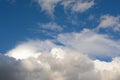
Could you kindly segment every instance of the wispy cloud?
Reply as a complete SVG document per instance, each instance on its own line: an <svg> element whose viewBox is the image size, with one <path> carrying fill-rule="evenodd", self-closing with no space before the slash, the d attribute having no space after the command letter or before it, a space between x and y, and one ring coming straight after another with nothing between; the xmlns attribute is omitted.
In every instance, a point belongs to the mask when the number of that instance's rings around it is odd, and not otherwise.
<svg viewBox="0 0 120 80"><path fill-rule="evenodd" d="M42 11L44 11L49 15L53 17L54 16L54 12L56 5L62 0L36 0L41 8Z"/></svg>
<svg viewBox="0 0 120 80"><path fill-rule="evenodd" d="M72 12L81 12L79 13L84 12L90 8L95 4L94 1L95 0L37 0L37 1L40 6L42 11L44 11L49 15L53 17L54 15L54 13L56 6L61 5L63 6L65 11L68 10L70 10Z"/></svg>
<svg viewBox="0 0 120 80"><path fill-rule="evenodd" d="M101 16L99 25L98 25L97 29L112 29L114 31L120 31L120 16L116 16L108 15L104 15L102 16Z"/></svg>
<svg viewBox="0 0 120 80"><path fill-rule="evenodd" d="M64 25L58 25L58 24L54 22L50 22L45 24L41 23L38 23L38 27L35 31L38 33L41 33L47 36L52 36L50 37L55 36L63 31L65 27Z"/></svg>
<svg viewBox="0 0 120 80"><path fill-rule="evenodd" d="M112 57L120 55L119 50L120 52L120 41L115 41L110 39L108 35L100 34L97 33L93 31L88 29L84 29L83 31L79 33L75 32L71 33L61 34L58 36L58 41L65 45L67 47L73 50L78 51L82 53L87 54L91 56L91 55L94 56L105 56L103 57L107 56Z"/></svg>
<svg viewBox="0 0 120 80"><path fill-rule="evenodd" d="M95 0L89 0L91 1L85 0L86 1L80 0L64 0L62 3L63 7L64 5L65 10L69 9L73 12L81 12L79 13L84 12L90 8L95 4L94 1Z"/></svg>
<svg viewBox="0 0 120 80"><path fill-rule="evenodd" d="M63 26L61 26L57 24L54 22L49 22L51 23L43 24L37 24L40 26L38 27L46 30L50 30L52 31L61 32L63 30Z"/></svg>

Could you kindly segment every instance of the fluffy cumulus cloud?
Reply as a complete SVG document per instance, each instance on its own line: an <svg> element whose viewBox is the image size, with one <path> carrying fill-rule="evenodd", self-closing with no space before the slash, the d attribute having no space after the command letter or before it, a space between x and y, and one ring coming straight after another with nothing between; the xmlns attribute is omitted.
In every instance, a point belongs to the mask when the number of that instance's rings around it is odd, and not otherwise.
<svg viewBox="0 0 120 80"><path fill-rule="evenodd" d="M38 79L45 80L74 80L72 79L79 80L119 80L120 78L119 76L120 74L119 68L120 64L120 59L118 58L112 60L114 61L110 62L104 62L97 60L92 60L87 56L83 54L75 52L72 50L70 50L63 48L56 46L58 47L48 48L51 49L46 52L48 53L42 53L42 51L40 49L43 47L39 47L39 52L41 52L41 54L36 57L32 56L24 58L20 58L20 60L17 59L19 58L8 53L9 54L8 56L2 55L0 55L0 79L5 80L10 80L8 79L15 80L40 80ZM17 55L22 53L14 53L14 55ZM31 48L29 49L35 51L36 48L31 49ZM31 53L25 53L28 55ZM42 49L45 51L47 49ZM31 46L33 46L32 44ZM47 44L46 46L48 46ZM15 50L17 51L17 49ZM36 54L35 52L34 54ZM33 45L33 42L32 43ZM35 43L36 45L36 42ZM41 45L41 42L40 43ZM112 76L109 76L110 75Z"/></svg>
<svg viewBox="0 0 120 80"><path fill-rule="evenodd" d="M97 28L98 29L113 29L113 31L120 31L120 16L115 16L107 15L103 15L103 17L102 15L100 19L100 23Z"/></svg>
<svg viewBox="0 0 120 80"><path fill-rule="evenodd" d="M94 63L86 56L80 53L71 53L70 51L59 48L53 48L47 53L43 53L35 58L36 57L30 57L18 60L14 59L17 57L15 56L12 59L10 53L8 58L8 56L0 55L0 79L7 80L11 79L12 80L46 80L57 80L55 79L62 80L74 80L72 79L79 80L84 80L88 79L93 80L99 80L98 74L97 73L94 69ZM27 53L28 55L30 54L28 53ZM63 54L65 55L60 55ZM13 54L15 55L17 54ZM86 76L87 75L89 76Z"/></svg>
<svg viewBox="0 0 120 80"><path fill-rule="evenodd" d="M63 6L65 10L71 10L73 12L83 12L87 10L92 7L95 3L94 4L94 0L36 0L40 6L42 10L43 11L44 11L48 14L52 16L54 16L54 13L56 6L61 5Z"/></svg>
<svg viewBox="0 0 120 80"><path fill-rule="evenodd" d="M119 55L120 46L120 42L115 41L110 39L107 35L103 35L97 34L97 33L87 29L86 29L79 33L74 33L62 34L58 35L57 39L55 40L47 40L43 41L37 40L30 40L26 42L21 43L11 50L6 53L5 55L3 54L0 55L0 79L5 80L57 80L106 80L119 80L120 78L120 67L119 69L120 63L120 58L115 56ZM88 57L93 54L96 55L107 55L113 57L113 60L110 62L106 62L95 59L96 60L94 60ZM62 43L63 45L54 44L57 40L58 41Z"/></svg>
<svg viewBox="0 0 120 80"><path fill-rule="evenodd" d="M36 40L37 41L31 40L30 41L23 43L22 43L13 49L9 51L8 51L6 55L13 57L15 57L17 59L24 59L30 57L36 57L40 55L41 53L45 53L49 52L51 48L56 47L56 45L52 43L52 42L48 40L44 41Z"/></svg>
<svg viewBox="0 0 120 80"><path fill-rule="evenodd" d="M97 71L98 69L98 71L101 76L101 80L119 80L120 78L120 66L119 68L120 64L120 58L116 57L118 58L115 58L111 61L113 62L103 62L102 60L102 62L98 60L94 61L95 67Z"/></svg>

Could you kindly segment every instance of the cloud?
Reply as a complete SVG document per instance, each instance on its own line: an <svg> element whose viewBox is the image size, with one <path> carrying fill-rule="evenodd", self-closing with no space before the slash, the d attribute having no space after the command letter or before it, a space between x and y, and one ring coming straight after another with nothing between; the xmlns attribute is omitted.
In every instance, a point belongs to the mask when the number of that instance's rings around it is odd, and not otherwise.
<svg viewBox="0 0 120 80"><path fill-rule="evenodd" d="M107 15L103 15L102 17L101 15L100 22L97 28L98 30L101 29L113 29L113 31L120 31L120 16L115 16Z"/></svg>
<svg viewBox="0 0 120 80"><path fill-rule="evenodd" d="M101 77L101 80L119 80L120 78L120 66L119 68L120 64L120 58L115 58L110 62L106 62L102 61L102 62L98 60L94 61L96 70L100 73Z"/></svg>
<svg viewBox="0 0 120 80"><path fill-rule="evenodd" d="M41 8L42 10L43 11L44 11L49 15L53 17L54 15L55 7L59 5L62 5L63 6L65 10L71 10L73 12L81 12L79 13L84 12L90 8L95 4L94 1L95 0L37 0L37 2Z"/></svg>
<svg viewBox="0 0 120 80"><path fill-rule="evenodd" d="M53 12L54 14L54 10L57 4L60 0L36 0L41 8L41 10L46 12L48 14L53 17L54 16Z"/></svg>
<svg viewBox="0 0 120 80"><path fill-rule="evenodd" d="M118 41L111 40L108 35L99 34L91 30L85 29L82 32L76 33L75 32L71 33L67 33L58 35L57 39L53 40L43 40L45 41L37 40L31 40L19 44L14 48L6 53L5 55L3 54L0 55L0 79L5 80L10 80L8 79L15 80L40 80L38 79L45 80L89 80L119 80L120 78L120 67L119 69L120 63L120 58L118 57L120 48L120 42ZM114 59L110 62L106 62L95 59L96 60L94 60L88 57L91 56L97 56L97 55L106 57L104 56L110 56ZM54 44L57 40L58 41L64 45L62 45Z"/></svg>
<svg viewBox="0 0 120 80"><path fill-rule="evenodd" d="M44 41L36 40L37 41L31 40L30 41L23 43L22 43L19 45L18 45L13 49L9 51L8 51L6 55L13 57L17 59L24 59L30 57L36 57L37 59L37 55L38 56L42 53L47 53L51 48L56 46L56 45L52 43L52 42L48 40Z"/></svg>
<svg viewBox="0 0 120 80"><path fill-rule="evenodd" d="M88 20L90 21L95 19L95 16L93 15L89 15Z"/></svg>
<svg viewBox="0 0 120 80"><path fill-rule="evenodd" d="M100 34L97 33L93 31L88 29L84 29L82 32L78 33L76 32L63 34L59 34L57 40L61 43L66 47L72 50L80 52L88 55L93 57L97 56L106 57L113 57L120 56L120 43L119 39L118 41L111 40L109 36L108 35Z"/></svg>
<svg viewBox="0 0 120 80"><path fill-rule="evenodd" d="M16 0L6 0L6 1L11 3L12 4L16 2Z"/></svg>
<svg viewBox="0 0 120 80"><path fill-rule="evenodd" d="M14 56L8 55L10 56L6 56L2 54L0 56L0 79L5 80L10 80L8 79L15 80L40 80L38 79L45 80L82 80L119 80L120 78L120 67L119 69L120 63L120 59L118 58L113 59L113 61L109 62L105 62L97 60L93 60L91 59L87 56L81 53L77 53L67 49L67 51L65 48L61 48L53 47L55 48L51 48L51 50L47 53L43 53L36 58L33 56L18 60L16 60L16 57L12 58ZM62 58L57 58L57 56L55 56L55 54L59 56L60 56L60 53L65 55L62 55ZM16 51L16 55L18 54ZM47 49L42 49L45 50ZM30 53L25 53L28 54Z"/></svg>
<svg viewBox="0 0 120 80"><path fill-rule="evenodd" d="M42 53L48 53L52 48L57 47L63 48L67 50L67 49L72 51L71 52L83 53L90 56L90 57L94 57L93 58L98 56L100 57L104 57L102 58L107 57L113 58L119 56L120 56L120 41L115 41L110 39L109 36L101 34L99 34L90 30L86 29L85 28L82 32L78 33L70 33L60 34L56 37L58 38L52 41L52 40L39 41L41 40L32 41L32 40L21 44L17 46L13 49L7 52L8 57L9 55L18 59L22 59L27 58L32 56L36 57ZM53 42L57 42L61 44L63 45L58 45ZM55 52L53 51L55 54L56 52L55 50ZM62 52L61 50L60 52Z"/></svg>
<svg viewBox="0 0 120 80"><path fill-rule="evenodd" d="M92 30L86 29L82 30L84 31L78 32L66 33L60 34L55 38L57 39L49 40L42 41L38 40L34 41L33 39L33 41L31 40L29 41L16 46L15 48L7 52L7 55L10 55L18 59L25 58L32 56L36 57L37 56L41 54L42 53L48 53L52 48L57 47L58 47L70 50L74 52L81 53L85 53L83 54L89 55L89 56L94 58L99 56L100 57L104 58L106 57L113 58L119 56L120 56L120 42L119 40L115 40L109 39L111 38L107 35L102 34L98 34L98 33ZM54 43L59 43L63 45L58 45Z"/></svg>
<svg viewBox="0 0 120 80"><path fill-rule="evenodd" d="M53 22L49 22L51 23L43 24L39 24L40 28L47 30L56 31L61 32L63 29L63 27Z"/></svg>
<svg viewBox="0 0 120 80"><path fill-rule="evenodd" d="M44 34L46 36L54 36L59 33L60 33L64 30L65 26L63 25L61 26L54 22L50 22L45 24L38 23L38 29L37 27L36 32Z"/></svg>
<svg viewBox="0 0 120 80"><path fill-rule="evenodd" d="M72 12L81 12L79 13L84 12L90 8L94 5L94 0L83 0L85 1L81 0L64 0L62 3L63 7L64 5L65 10L70 9L71 9Z"/></svg>
<svg viewBox="0 0 120 80"><path fill-rule="evenodd" d="M86 29L82 30L84 31L69 33L59 34L56 39L52 40L42 40L44 41L38 40L29 40L26 42L21 43L16 46L16 47L9 51L5 54L0 54L0 79L5 80L40 80L68 80L119 80L120 78L120 67L119 69L120 63L120 41L111 40L108 35L100 34L92 30ZM91 57L92 56L93 57L97 56L110 57L114 59L110 62L101 61L96 58L94 61ZM59 45L55 43L57 42L62 44L63 45Z"/></svg>
<svg viewBox="0 0 120 80"><path fill-rule="evenodd" d="M62 80L74 80L72 79L79 80L84 80L88 79L93 80L99 80L97 73L94 70L94 65L92 61L87 56L83 55L80 53L67 53L66 49L65 51L63 50L65 49L55 48L54 50L54 48L48 53L43 53L36 58L32 57L27 58L19 60L15 60L14 58L7 57L9 56L0 55L0 79L7 80L9 79L14 80L39 80L37 79L46 80L57 80L55 79ZM66 53L65 54L67 55L62 56L65 58L60 58L60 59L54 56L55 55L51 52L55 52L53 51L61 52L61 51ZM58 54L60 55L59 52Z"/></svg>

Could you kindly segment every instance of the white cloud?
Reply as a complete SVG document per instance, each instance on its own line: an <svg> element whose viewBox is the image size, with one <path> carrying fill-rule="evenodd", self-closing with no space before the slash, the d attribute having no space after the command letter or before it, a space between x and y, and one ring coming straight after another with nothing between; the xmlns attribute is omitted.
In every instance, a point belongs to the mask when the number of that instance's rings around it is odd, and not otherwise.
<svg viewBox="0 0 120 80"><path fill-rule="evenodd" d="M86 1L80 0L65 0L67 1L64 0L62 3L62 4L66 10L69 9L71 9L72 12L83 12L87 10L93 6L94 4L94 0L89 0L91 1L85 0Z"/></svg>
<svg viewBox="0 0 120 80"><path fill-rule="evenodd" d="M49 30L53 31L60 32L63 30L63 26L61 26L53 22L49 22L51 23L43 24L39 24L40 28L42 29Z"/></svg>
<svg viewBox="0 0 120 80"><path fill-rule="evenodd" d="M100 61L98 60L94 61L96 70L98 71L101 76L101 80L119 80L120 78L120 58L114 58L112 62L108 62Z"/></svg>
<svg viewBox="0 0 120 80"><path fill-rule="evenodd" d="M84 12L90 8L95 4L94 1L95 0L65 0L61 3L67 11L67 9L71 9L72 12L81 12L79 13Z"/></svg>
<svg viewBox="0 0 120 80"><path fill-rule="evenodd" d="M93 30L84 29L82 32L78 33L73 32L73 33L60 34L58 37L58 41L65 45L65 47L66 47L72 50L77 51L82 53L87 54L90 56L100 56L113 57L118 56L120 55L119 51L120 53L120 41L115 41L110 39L109 36L100 34L97 33L92 31Z"/></svg>
<svg viewBox="0 0 120 80"><path fill-rule="evenodd" d="M40 53L47 53L51 48L57 46L50 41L46 40L47 41L43 41L35 40L37 41L30 40L30 41L23 43L17 46L13 49L7 52L7 55L13 57L17 59L24 59L30 57L35 57L38 58L36 57L42 54Z"/></svg>
<svg viewBox="0 0 120 80"><path fill-rule="evenodd" d="M48 53L52 48L57 47L63 48L67 50L71 50L71 52L83 53L89 55L89 56L94 58L96 56L105 57L109 57L113 58L117 56L120 56L120 41L118 40L114 40L110 39L108 35L100 34L97 33L91 30L85 29L83 31L78 33L74 32L72 33L68 33L60 34L55 38L58 38L53 40L39 41L40 40L34 41L35 40L27 42L21 44L17 46L12 50L8 51L7 55L13 56L14 57L18 59L24 58L28 58L28 57L32 56L36 57L42 53ZM60 49L59 51L52 51L55 56L62 57L60 56L55 54L56 52L59 53L57 52L62 52ZM59 46L61 45L57 45L53 42L55 41L56 43L56 41L63 44L63 45ZM35 53L37 54L34 54Z"/></svg>
<svg viewBox="0 0 120 80"><path fill-rule="evenodd" d="M53 17L54 15L55 7L59 5L58 4L62 5L63 6L65 10L71 10L73 12L83 12L87 10L93 6L94 4L94 0L37 0L37 1L40 6L43 12L44 10L45 12Z"/></svg>
<svg viewBox="0 0 120 80"><path fill-rule="evenodd" d="M50 36L53 37L57 35L57 34L62 32L64 30L65 26L63 25L61 26L54 22L50 22L45 24L38 23L38 27L35 31L35 32L40 33L41 33L46 36Z"/></svg>
<svg viewBox="0 0 120 80"><path fill-rule="evenodd" d="M112 28L114 32L115 31L120 31L120 16L115 16L107 15L103 15L103 17L102 15L100 19L100 23L97 28L98 29L103 29Z"/></svg>
<svg viewBox="0 0 120 80"><path fill-rule="evenodd" d="M42 10L43 11L44 11L48 14L53 17L54 15L54 10L58 2L62 0L36 0L41 8Z"/></svg>

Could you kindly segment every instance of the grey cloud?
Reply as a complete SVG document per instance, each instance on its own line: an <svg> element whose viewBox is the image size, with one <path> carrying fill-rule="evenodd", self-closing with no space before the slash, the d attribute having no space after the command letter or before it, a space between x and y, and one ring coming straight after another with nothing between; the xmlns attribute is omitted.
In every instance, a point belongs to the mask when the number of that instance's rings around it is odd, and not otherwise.
<svg viewBox="0 0 120 80"><path fill-rule="evenodd" d="M33 41L25 42L23 43L18 45L18 46L7 53L8 57L3 54L0 55L0 79L5 80L57 80L55 79L60 80L118 80L120 79L119 74L120 76L120 67L119 69L120 63L120 59L118 58L113 59L112 62L105 62L97 60L93 60L88 57L88 56L81 53L75 49L71 48L67 46L62 46L56 45L50 41L43 41L31 40ZM18 51L24 50L26 53L21 56L18 57L18 53L19 54L23 53ZM38 53L42 53L40 55L34 56ZM28 56L23 58L24 55L30 55ZM31 54L30 52L32 52L32 56ZM77 36L76 39L78 39ZM29 52L26 52L27 50Z"/></svg>
<svg viewBox="0 0 120 80"><path fill-rule="evenodd" d="M89 78L95 80L99 80L98 77L95 76L97 75L96 72L94 70L94 65L93 63L88 57L81 54L75 53L71 54L70 52L64 59L58 60L60 59L57 59L50 54L46 53L48 54L43 54L41 55L37 58L29 58L20 60L16 60L13 58L7 57L9 56L4 56L0 55L1 59L0 57L0 79L5 80L37 80L57 80L71 80L75 79L76 80L80 80L78 79L84 80ZM88 75L90 76L87 76Z"/></svg>

